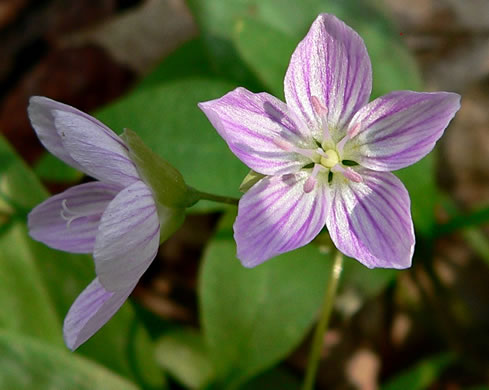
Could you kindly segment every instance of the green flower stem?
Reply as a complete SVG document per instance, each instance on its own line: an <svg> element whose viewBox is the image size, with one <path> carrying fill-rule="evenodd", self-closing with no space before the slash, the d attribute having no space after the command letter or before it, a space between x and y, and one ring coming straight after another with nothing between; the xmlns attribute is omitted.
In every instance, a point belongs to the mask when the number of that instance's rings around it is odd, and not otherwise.
<svg viewBox="0 0 489 390"><path fill-rule="evenodd" d="M315 331L308 362L303 386L303 390L312 390L314 386L317 370L319 365L320 357L324 339L324 335L327 329L332 310L343 265L343 254L337 250L336 253L331 273L329 279L321 311L321 315Z"/></svg>
<svg viewBox="0 0 489 390"><path fill-rule="evenodd" d="M237 206L240 199L236 198L216 195L204 192L203 192L193 189L194 192L195 190L195 195L197 196L199 200L207 200L216 202L221 203L229 204Z"/></svg>

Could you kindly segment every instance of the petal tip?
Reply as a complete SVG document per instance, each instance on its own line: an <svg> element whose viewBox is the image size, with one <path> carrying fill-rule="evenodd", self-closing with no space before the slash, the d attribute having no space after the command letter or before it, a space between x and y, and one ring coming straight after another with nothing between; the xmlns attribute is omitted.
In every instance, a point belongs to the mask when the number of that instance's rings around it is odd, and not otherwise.
<svg viewBox="0 0 489 390"><path fill-rule="evenodd" d="M238 257L238 259L244 267L250 269L255 267L259 265L268 260L270 259L268 258L259 258L253 257L255 258L250 258L246 256L240 255L238 250L237 259Z"/></svg>
<svg viewBox="0 0 489 390"><path fill-rule="evenodd" d="M66 346L71 352L75 352L81 344L82 343L76 342L76 337L74 340L71 335L70 336L66 330L64 330L63 338Z"/></svg>

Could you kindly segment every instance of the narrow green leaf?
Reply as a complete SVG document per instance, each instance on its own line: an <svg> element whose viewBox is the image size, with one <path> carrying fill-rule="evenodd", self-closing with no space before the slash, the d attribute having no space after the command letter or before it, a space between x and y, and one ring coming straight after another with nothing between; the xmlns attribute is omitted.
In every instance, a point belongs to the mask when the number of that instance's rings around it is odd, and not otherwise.
<svg viewBox="0 0 489 390"><path fill-rule="evenodd" d="M462 234L468 244L480 257L489 267L489 241L485 234L481 230L474 228L469 228L463 230Z"/></svg>
<svg viewBox="0 0 489 390"><path fill-rule="evenodd" d="M110 390L137 390L136 386L99 365L59 348L29 337L12 332L0 330L0 388L11 390L52 390L56 389L87 390L99 389Z"/></svg>
<svg viewBox="0 0 489 390"><path fill-rule="evenodd" d="M322 255L315 247L308 246L280 256L253 269L245 269L235 257L235 243L221 234L222 238L213 240L206 251L199 286L202 321L205 336L218 381L223 387L232 389L281 360L296 347L312 324L320 305L331 265L329 256Z"/></svg>
<svg viewBox="0 0 489 390"><path fill-rule="evenodd" d="M450 353L443 353L425 359L419 362L412 367L404 371L381 387L381 390L403 390L407 389L412 390L423 390L429 388L430 386L456 358Z"/></svg>
<svg viewBox="0 0 489 390"><path fill-rule="evenodd" d="M458 230L473 227L479 226L480 225L489 224L489 206L485 206L466 213L457 213L446 223L437 225L435 234L438 236L442 235L449 234Z"/></svg>

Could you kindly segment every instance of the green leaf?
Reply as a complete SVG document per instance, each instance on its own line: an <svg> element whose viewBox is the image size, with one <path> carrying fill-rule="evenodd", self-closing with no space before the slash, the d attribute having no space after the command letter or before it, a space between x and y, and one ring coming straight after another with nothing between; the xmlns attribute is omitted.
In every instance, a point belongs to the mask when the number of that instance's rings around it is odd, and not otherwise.
<svg viewBox="0 0 489 390"><path fill-rule="evenodd" d="M6 213L5 223L1 226L0 245L0 298L3 305L12 307L12 311L2 310L0 316L0 325L6 327L14 326L21 332L44 339L59 345L63 345L61 328L63 319L72 303L78 295L95 277L93 261L89 255L76 255L53 250L38 242L34 241L27 235L25 223L27 212L45 199L48 195L33 172L17 157L4 139L0 137L0 212ZM162 375L153 358L153 347L150 343L149 336L136 316L131 306L126 304L96 335L80 348L79 352L96 360L117 372L130 378L156 386L162 386Z"/></svg>
<svg viewBox="0 0 489 390"><path fill-rule="evenodd" d="M443 353L425 359L419 362L412 367L408 369L389 381L381 387L381 390L403 390L407 389L412 390L423 390L429 388L430 386L456 358L450 353Z"/></svg>
<svg viewBox="0 0 489 390"><path fill-rule="evenodd" d="M68 165L49 153L47 151L34 166L34 171L38 176L42 180L53 182L72 183L79 181L83 177L83 173Z"/></svg>
<svg viewBox="0 0 489 390"><path fill-rule="evenodd" d="M0 330L0 388L12 390L48 390L55 389L88 390L98 389L111 390L137 390L136 386L102 367L67 351L32 338L14 333Z"/></svg>
<svg viewBox="0 0 489 390"><path fill-rule="evenodd" d="M184 44L162 60L148 75L141 80L135 88L135 92L147 88L152 88L158 84L183 78L191 77L195 78L200 77L208 77L213 75L213 71L206 57L206 50L203 42L201 38L196 38Z"/></svg>
<svg viewBox="0 0 489 390"><path fill-rule="evenodd" d="M58 345L62 345L61 328L59 318L42 278L37 270L36 257L27 247L28 238L24 221L32 204L43 200L42 194L32 183L24 180L22 173L23 165L16 159L8 145L0 137L0 214L1 218L0 233L0 300L3 308L0 312L0 327L4 329L13 329Z"/></svg>
<svg viewBox="0 0 489 390"><path fill-rule="evenodd" d="M250 67L259 79L267 88L272 94L284 101L284 94L283 81L290 57L296 45L296 39L285 34L264 23L257 21L252 18L242 18L236 22L235 33L233 36L236 47L243 59Z"/></svg>
<svg viewBox="0 0 489 390"><path fill-rule="evenodd" d="M240 58L235 48L229 38L232 31L235 20L235 16L232 12L237 8L242 9L248 7L249 2L245 2L227 1L209 0L211 1L192 0L188 2L194 11L194 16L200 27L202 37L202 41L205 49L207 60L212 70L217 74L228 79L236 80L241 84L252 88L257 87L257 83L254 77L250 71Z"/></svg>
<svg viewBox="0 0 489 390"><path fill-rule="evenodd" d="M275 29L291 35L305 34L308 28L316 16L325 8L322 6L328 2L321 0L305 0L298 2L295 0L229 0L225 2L218 0L190 0L189 4L194 12L195 17L204 35L209 36L221 37L228 40L232 34L237 20L249 17L255 18L260 21L267 23Z"/></svg>
<svg viewBox="0 0 489 390"><path fill-rule="evenodd" d="M355 0L325 0L324 12L332 13L349 25L364 39L372 63L373 81L372 99L385 94L394 90L411 89L417 90L421 88L421 80L419 70L414 59L407 49L395 27L383 10L382 3L374 0L359 2Z"/></svg>
<svg viewBox="0 0 489 390"><path fill-rule="evenodd" d="M156 358L161 367L177 380L181 384L187 388L192 389L201 389L209 382L213 374L211 364L209 360L202 335L196 331L188 329L182 329L169 332L157 340L156 345Z"/></svg>
<svg viewBox="0 0 489 390"><path fill-rule="evenodd" d="M279 76L283 76L289 61L292 50L305 35L313 21L320 12L333 13L357 31L365 41L373 64L373 98L397 89L417 89L421 86L419 74L415 62L408 52L399 35L379 6L373 1L359 2L355 0L308 0L301 2L290 0L231 0L224 2L217 0L191 0L190 4L207 43L210 58L223 66L237 50L238 56L245 60L251 71L261 79L266 75L265 85L278 96L282 96L283 80ZM240 63L236 59L235 67ZM271 70L275 66L275 73Z"/></svg>
<svg viewBox="0 0 489 390"><path fill-rule="evenodd" d="M277 368L266 372L260 375L244 385L239 390L298 390L301 388L301 384L297 377L293 375L288 371L283 369Z"/></svg>
<svg viewBox="0 0 489 390"><path fill-rule="evenodd" d="M224 81L201 79L187 79L162 84L133 93L100 111L96 116L117 132L121 128L128 127L135 131L152 150L179 169L188 185L202 191L235 197L239 196L239 185L249 169L235 157L198 107L196 103L220 97L233 89L234 85ZM200 201L193 209L198 210L222 209L223 205Z"/></svg>
<svg viewBox="0 0 489 390"><path fill-rule="evenodd" d="M0 301L2 305L0 312L0 328L16 330L57 345L62 346L61 329L60 319L51 300L42 278L37 271L36 256L29 249L26 242L28 239L24 222L16 221L10 222L8 226L3 225L0 237ZM16 218L14 215L9 218Z"/></svg>
<svg viewBox="0 0 489 390"><path fill-rule="evenodd" d="M219 384L225 388L232 389L286 357L303 338L314 321L321 302L331 264L329 256L321 255L315 247L308 246L280 256L253 269L244 268L235 257L236 249L234 243L223 229L217 237L221 237L211 242L205 253L200 279L199 288L202 322L206 340Z"/></svg>

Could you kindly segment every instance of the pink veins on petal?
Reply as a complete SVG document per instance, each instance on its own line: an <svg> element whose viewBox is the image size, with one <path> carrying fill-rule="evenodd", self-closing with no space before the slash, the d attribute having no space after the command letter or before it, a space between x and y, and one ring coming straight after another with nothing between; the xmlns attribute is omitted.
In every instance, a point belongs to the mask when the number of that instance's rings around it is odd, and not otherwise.
<svg viewBox="0 0 489 390"><path fill-rule="evenodd" d="M277 255L306 245L326 226L336 247L345 254L356 259L368 267L405 268L411 265L415 240L408 193L402 183L390 172L414 164L431 151L460 106L460 95L448 92L431 92L395 91L369 102L372 84L371 63L363 40L355 31L333 15L322 14L317 17L306 36L299 44L292 55L284 81L285 103L266 93L253 93L240 87L219 98L198 105L236 156L251 169L265 176L241 198L234 227L234 236L237 243L237 254L244 266L253 267Z"/></svg>
<svg viewBox="0 0 489 390"><path fill-rule="evenodd" d="M31 237L55 249L76 253L93 253L97 277L77 298L67 315L64 324L64 336L66 344L72 350L76 349L102 327L122 305L135 287L139 279L155 258L160 240L160 229L171 217L171 212L164 216L160 215L163 206L158 210L150 188L139 176L137 169L129 156L128 148L121 138L96 119L74 108L47 98L35 96L31 98L28 110L31 123L43 145L53 154L68 164L99 180L78 185L48 199L33 209L28 215L28 226Z"/></svg>

